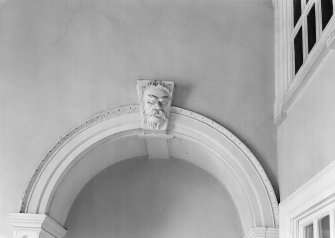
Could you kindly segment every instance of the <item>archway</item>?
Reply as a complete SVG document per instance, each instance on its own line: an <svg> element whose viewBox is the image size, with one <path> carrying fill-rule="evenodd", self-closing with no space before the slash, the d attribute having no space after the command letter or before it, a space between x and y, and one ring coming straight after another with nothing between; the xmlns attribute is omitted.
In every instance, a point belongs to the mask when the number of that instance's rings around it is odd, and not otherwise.
<svg viewBox="0 0 335 238"><path fill-rule="evenodd" d="M43 237L47 234L53 237L62 237L65 233L64 224L72 203L83 186L95 175L105 168L119 161L140 156L148 156L148 152L145 148L138 105L132 105L110 110L97 115L72 130L63 137L59 141L47 154L35 172L28 186L23 199L20 214L10 214L17 237ZM276 237L278 224L278 204L271 185L263 169L255 157L245 145L226 129L213 121L196 113L172 106L167 136L167 148L169 156L186 160L206 170L219 180L231 195L236 205L242 224L245 237ZM83 155L108 140L111 144L112 160L96 160L94 166L86 164ZM71 176L77 172L70 171L74 164L81 166L79 171L84 175L75 180L75 186ZM26 226L34 222L34 226Z"/></svg>

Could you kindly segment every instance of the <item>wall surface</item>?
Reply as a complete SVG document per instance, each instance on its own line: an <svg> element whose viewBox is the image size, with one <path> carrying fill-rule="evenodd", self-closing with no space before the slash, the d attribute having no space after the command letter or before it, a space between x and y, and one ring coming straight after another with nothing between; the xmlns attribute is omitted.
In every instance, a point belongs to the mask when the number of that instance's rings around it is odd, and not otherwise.
<svg viewBox="0 0 335 238"><path fill-rule="evenodd" d="M334 140L335 142L335 112L334 108L335 96L335 83L334 79L335 71L334 65L335 59L335 54L332 50L320 65L317 70L311 78L308 85L288 112L288 116L280 127L278 127L278 171L281 200L283 200L313 176L335 159Z"/></svg>
<svg viewBox="0 0 335 238"><path fill-rule="evenodd" d="M165 238L171 237L192 238L199 238L203 237L214 238L225 237L239 238L244 235L236 208L228 193L217 180L205 171L185 161L173 159L164 160L132 159L121 162L106 169L92 179L79 194L72 207L67 220L68 238L112 237Z"/></svg>
<svg viewBox="0 0 335 238"><path fill-rule="evenodd" d="M273 185L277 189L276 168L276 133L272 121L272 112L274 84L273 55L273 13L272 2L268 0L231 1L225 0L143 0L12 0L0 2L0 106L1 110L0 125L0 236L9 237L10 232L6 217L8 212L18 212L22 195L33 172L48 150L67 131L98 112L124 105L137 103L136 80L140 78L174 80L176 84L175 98L172 104L201 113L228 128L246 144L261 162Z"/></svg>

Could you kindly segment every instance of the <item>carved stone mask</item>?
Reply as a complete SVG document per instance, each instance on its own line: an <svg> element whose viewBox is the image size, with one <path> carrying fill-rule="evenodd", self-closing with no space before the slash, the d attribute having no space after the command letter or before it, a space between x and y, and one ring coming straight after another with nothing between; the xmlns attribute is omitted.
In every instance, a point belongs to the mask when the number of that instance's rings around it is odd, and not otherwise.
<svg viewBox="0 0 335 238"><path fill-rule="evenodd" d="M140 92L139 92L141 108L143 127L147 127L150 129L159 130L166 129L167 123L169 116L169 111L171 103L171 95L172 90L165 85L163 81L145 81L144 86L140 87Z"/></svg>

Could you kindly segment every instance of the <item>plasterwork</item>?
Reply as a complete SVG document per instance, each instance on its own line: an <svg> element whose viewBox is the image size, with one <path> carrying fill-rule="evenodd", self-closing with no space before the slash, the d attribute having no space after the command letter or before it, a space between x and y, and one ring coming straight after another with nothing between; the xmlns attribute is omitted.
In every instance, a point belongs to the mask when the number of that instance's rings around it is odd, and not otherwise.
<svg viewBox="0 0 335 238"><path fill-rule="evenodd" d="M93 126L100 122L127 114L135 113L139 112L139 105L131 105L129 106L125 106L118 108L109 110L96 115L83 123L79 126L74 128L67 133L62 137L59 140L47 153L37 168L34 172L33 176L31 177L26 190L23 195L22 200L21 209L20 207L20 212L26 212L27 206L26 206L28 201L30 192L32 189L37 179L39 174L40 174L44 167L57 151L76 135Z"/></svg>
<svg viewBox="0 0 335 238"><path fill-rule="evenodd" d="M12 224L13 229L15 238L23 238L27 237L34 238L40 237L41 238L47 237L58 238L62 238L66 235L66 230L60 225L48 216L43 214L39 214L17 213L10 213L9 218Z"/></svg>
<svg viewBox="0 0 335 238"><path fill-rule="evenodd" d="M244 238L278 238L279 236L279 232L278 228L262 227L255 227L251 229L248 234L245 235Z"/></svg>
<svg viewBox="0 0 335 238"><path fill-rule="evenodd" d="M89 128L101 122L127 114L139 113L139 105L131 105L109 110L98 114L80 125L71 130L56 143L48 152L35 171L23 196L20 212L27 212L27 205L30 194L40 174L42 173L43 169L61 147L62 147L74 137ZM212 120L194 112L176 107L171 107L171 113L181 115L198 121L205 124L226 137L244 154L251 164L256 170L262 181L267 191L267 193L271 203L274 216L274 222L276 227L278 227L278 205L276 197L271 184L264 170L257 159L249 149L235 136L228 130Z"/></svg>
<svg viewBox="0 0 335 238"><path fill-rule="evenodd" d="M174 89L174 81L149 80L145 80L137 80L137 89L140 107L141 116L143 129L147 130L158 131L166 131L168 124L172 98Z"/></svg>
<svg viewBox="0 0 335 238"><path fill-rule="evenodd" d="M276 197L271 184L264 170L259 162L250 150L234 135L228 130L214 121L199 114L191 111L176 107L171 107L171 113L179 114L185 116L186 116L199 121L211 127L222 134L238 147L239 150L243 152L243 153L248 159L255 168L260 176L265 186L266 186L267 192L271 200L272 207L275 218L274 216L276 227L279 223L278 216L278 205Z"/></svg>

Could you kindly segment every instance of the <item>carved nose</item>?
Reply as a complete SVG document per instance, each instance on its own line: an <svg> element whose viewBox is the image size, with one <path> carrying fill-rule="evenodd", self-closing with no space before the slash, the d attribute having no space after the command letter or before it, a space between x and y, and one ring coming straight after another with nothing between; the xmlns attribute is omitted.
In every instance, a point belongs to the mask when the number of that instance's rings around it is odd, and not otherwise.
<svg viewBox="0 0 335 238"><path fill-rule="evenodd" d="M154 105L154 109L161 109L161 106L159 102L156 102Z"/></svg>

